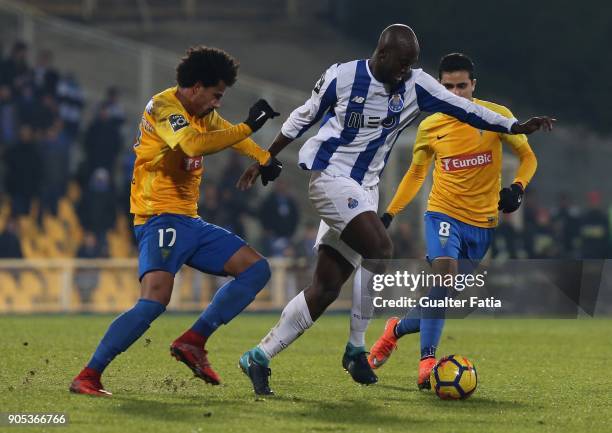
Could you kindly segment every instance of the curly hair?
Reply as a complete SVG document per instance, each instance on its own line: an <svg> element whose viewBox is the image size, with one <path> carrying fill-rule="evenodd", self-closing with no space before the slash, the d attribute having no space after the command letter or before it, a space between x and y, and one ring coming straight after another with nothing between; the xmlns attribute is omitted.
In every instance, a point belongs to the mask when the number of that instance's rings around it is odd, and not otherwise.
<svg viewBox="0 0 612 433"><path fill-rule="evenodd" d="M226 52L221 49L203 46L196 46L188 49L185 56L181 60L176 69L176 80L179 86L184 87L190 87L199 82L205 87L217 85L222 80L227 86L231 86L236 82L239 65L238 61Z"/></svg>

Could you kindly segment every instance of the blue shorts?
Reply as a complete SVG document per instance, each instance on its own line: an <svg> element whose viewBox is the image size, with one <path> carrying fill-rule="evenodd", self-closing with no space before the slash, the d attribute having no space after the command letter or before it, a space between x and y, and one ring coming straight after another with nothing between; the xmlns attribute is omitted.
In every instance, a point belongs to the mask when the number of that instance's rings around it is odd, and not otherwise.
<svg viewBox="0 0 612 433"><path fill-rule="evenodd" d="M175 214L161 214L150 219L144 224L135 226L134 230L138 244L139 254L139 276L140 280L148 271L161 270L174 274L185 264L206 273L225 276L224 265L236 251L246 244L244 240L227 230L212 224L206 223L200 218L196 218Z"/></svg>
<svg viewBox="0 0 612 433"><path fill-rule="evenodd" d="M475 226L462 222L443 213L429 211L425 213L425 231L427 247L427 257L430 262L439 257L450 257L459 260L463 260L471 262L475 267L485 255L492 241L495 229L493 228L483 228Z"/></svg>

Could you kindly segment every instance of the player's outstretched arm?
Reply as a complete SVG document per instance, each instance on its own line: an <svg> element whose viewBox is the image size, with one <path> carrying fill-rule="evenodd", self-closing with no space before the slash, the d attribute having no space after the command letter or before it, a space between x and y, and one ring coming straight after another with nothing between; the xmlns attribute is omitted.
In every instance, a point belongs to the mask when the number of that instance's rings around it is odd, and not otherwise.
<svg viewBox="0 0 612 433"><path fill-rule="evenodd" d="M242 123L223 129L209 131L202 133L193 128L187 123L177 128L165 124L169 122L162 122L157 129L158 135L173 148L177 145L189 156L198 156L216 153L227 148L235 145L246 138L259 129L264 125L266 121L280 115L272 109L266 101L259 99L250 109L246 120Z"/></svg>
<svg viewBox="0 0 612 433"><path fill-rule="evenodd" d="M301 106L297 108L291 113L282 126L281 130L268 150L274 159L285 147L295 139L299 137L322 118L325 113L336 103L337 99L336 87L337 65L333 65L324 72L316 83L310 98ZM278 175L273 167L267 168L258 164L252 164L245 171L238 181L236 186L241 190L245 190L251 188L259 175L261 174L263 186L275 179Z"/></svg>
<svg viewBox="0 0 612 433"><path fill-rule="evenodd" d="M286 137L280 132L268 150L271 156L269 164L263 165L255 163L248 167L241 176L236 185L237 188L243 191L251 188L261 173L262 177L262 184L265 186L268 182L276 179L280 173L280 169L282 169L282 164L275 158L293 139Z"/></svg>
<svg viewBox="0 0 612 433"><path fill-rule="evenodd" d="M530 134L541 129L547 131L551 130L556 119L546 116L534 117L525 122L521 123L514 118L505 117L483 106L456 95L446 89L437 81L427 73L420 71L416 77L415 88L419 110L427 112L440 112L454 117L463 122L467 123L476 128L495 132L515 134Z"/></svg>
<svg viewBox="0 0 612 433"><path fill-rule="evenodd" d="M538 117L532 117L527 121L522 123L516 122L512 125L511 130L512 134L524 134L528 135L539 130L552 131L554 123L558 120L547 116L540 116Z"/></svg>

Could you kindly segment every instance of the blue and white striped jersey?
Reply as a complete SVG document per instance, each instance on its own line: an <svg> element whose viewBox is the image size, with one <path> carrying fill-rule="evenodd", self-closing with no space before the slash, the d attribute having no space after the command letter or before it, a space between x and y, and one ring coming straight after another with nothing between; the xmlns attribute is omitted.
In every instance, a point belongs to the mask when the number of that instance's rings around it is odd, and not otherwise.
<svg viewBox="0 0 612 433"><path fill-rule="evenodd" d="M325 72L317 83L309 100L293 111L283 125L281 131L287 138L296 138L322 119L318 133L304 143L299 153L299 165L305 170L325 170L329 173L351 177L364 186L376 185L394 144L401 133L422 112L440 112L450 115L479 129L508 133L516 119L505 117L448 91L431 76L420 69L413 69L410 78L391 92L380 82L376 80L369 69L367 60L357 60L334 65Z"/></svg>

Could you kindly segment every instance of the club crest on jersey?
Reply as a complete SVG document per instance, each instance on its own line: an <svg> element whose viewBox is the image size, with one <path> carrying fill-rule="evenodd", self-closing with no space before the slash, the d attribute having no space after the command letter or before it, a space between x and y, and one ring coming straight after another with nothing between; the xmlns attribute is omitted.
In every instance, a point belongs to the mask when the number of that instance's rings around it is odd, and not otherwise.
<svg viewBox="0 0 612 433"><path fill-rule="evenodd" d="M351 209L355 209L359 204L358 200L354 199L349 197L348 200L348 207Z"/></svg>
<svg viewBox="0 0 612 433"><path fill-rule="evenodd" d="M393 113L398 113L402 111L404 107L404 100L401 94L393 94L390 98L388 104L389 111Z"/></svg>
<svg viewBox="0 0 612 433"><path fill-rule="evenodd" d="M189 123L182 114L173 114L168 117L168 120L174 132L176 132L185 127L189 125Z"/></svg>
<svg viewBox="0 0 612 433"><path fill-rule="evenodd" d="M171 252L169 248L162 248L161 251L162 260L165 261L167 259Z"/></svg>

